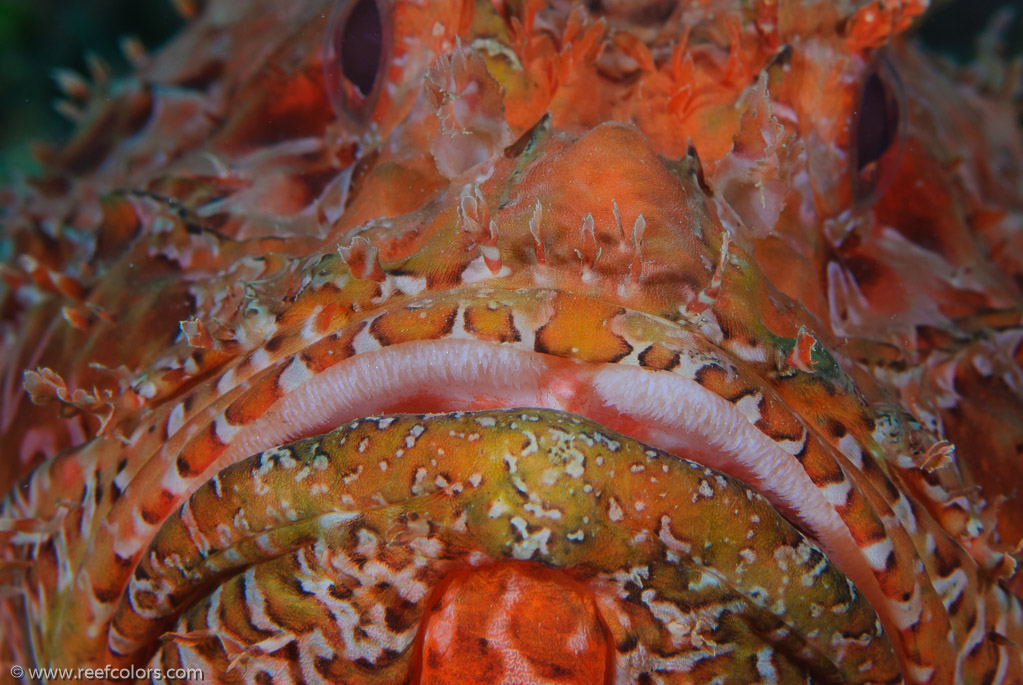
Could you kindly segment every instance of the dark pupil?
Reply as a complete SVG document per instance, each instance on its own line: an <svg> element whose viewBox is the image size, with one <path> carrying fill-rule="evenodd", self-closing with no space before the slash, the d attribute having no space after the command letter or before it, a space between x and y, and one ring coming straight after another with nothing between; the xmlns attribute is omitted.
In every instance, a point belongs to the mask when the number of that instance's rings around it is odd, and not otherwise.
<svg viewBox="0 0 1023 685"><path fill-rule="evenodd" d="M381 16L375 0L359 0L351 10L337 39L339 43L340 64L343 74L358 90L363 97L371 92L380 66L382 47L382 27Z"/></svg>
<svg viewBox="0 0 1023 685"><path fill-rule="evenodd" d="M876 73L872 73L865 84L862 95L856 135L857 157L857 170L862 171L866 166L880 158L895 140L898 126L898 105L894 98L889 98L883 81Z"/></svg>

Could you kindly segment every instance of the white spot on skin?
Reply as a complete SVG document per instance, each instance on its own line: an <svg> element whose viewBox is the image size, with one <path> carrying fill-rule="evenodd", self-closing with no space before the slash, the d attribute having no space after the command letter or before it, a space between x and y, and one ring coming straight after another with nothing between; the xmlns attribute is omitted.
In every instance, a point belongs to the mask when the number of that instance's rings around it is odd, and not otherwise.
<svg viewBox="0 0 1023 685"><path fill-rule="evenodd" d="M413 448L419 436L421 436L425 429L422 425L417 424L410 429L409 433L405 438L404 444L406 448L410 449Z"/></svg>
<svg viewBox="0 0 1023 685"><path fill-rule="evenodd" d="M396 289L405 295L414 296L419 294L426 288L427 282L426 277L416 277L404 275L393 276Z"/></svg>
<svg viewBox="0 0 1023 685"><path fill-rule="evenodd" d="M230 423L222 411L215 419L214 424L216 434L219 440L224 444L229 444L240 429L240 427Z"/></svg>
<svg viewBox="0 0 1023 685"><path fill-rule="evenodd" d="M272 361L268 352L263 348L256 348L248 359L248 364L251 370L251 373L257 373L268 367ZM321 309L317 305L316 310ZM312 316L310 320L315 320Z"/></svg>
<svg viewBox="0 0 1023 685"><path fill-rule="evenodd" d="M279 449L277 456L278 466L283 469L290 470L297 467L298 463L293 457L289 449Z"/></svg>
<svg viewBox="0 0 1023 685"><path fill-rule="evenodd" d="M701 571L696 579L692 581L688 584L688 589L692 591L698 592L710 587L716 587L720 586L720 583L716 577L709 573L706 573ZM760 588L760 592L764 592L762 588ZM754 597L754 601L756 602L756 597ZM755 591L757 588L753 588Z"/></svg>
<svg viewBox="0 0 1023 685"><path fill-rule="evenodd" d="M488 511L488 517L492 519L499 517L511 510L509 508L500 498L491 503L491 507Z"/></svg>
<svg viewBox="0 0 1023 685"><path fill-rule="evenodd" d="M233 532L225 523L217 523L216 530L218 537L218 545L222 547L228 547L233 540Z"/></svg>
<svg viewBox="0 0 1023 685"><path fill-rule="evenodd" d="M621 443L599 432L595 432L593 435L594 441L598 444L604 444L610 452L616 452L620 449Z"/></svg>
<svg viewBox="0 0 1023 685"><path fill-rule="evenodd" d="M887 567L887 560L894 552L893 544L890 538L886 537L878 542L863 548L863 552L871 568L876 572L883 572Z"/></svg>
<svg viewBox="0 0 1023 685"><path fill-rule="evenodd" d="M287 394L292 392L307 382L314 374L305 366L300 357L296 356L282 373L278 381L278 384L283 394Z"/></svg>
<svg viewBox="0 0 1023 685"><path fill-rule="evenodd" d="M670 529L670 518L667 516L662 516L660 523L660 527L657 533L660 540L669 550L688 556L691 551L690 544L676 539Z"/></svg>
<svg viewBox="0 0 1023 685"><path fill-rule="evenodd" d="M184 422L184 405L180 403L173 408L168 417L166 430L168 437L175 435L181 428Z"/></svg>
<svg viewBox="0 0 1023 685"><path fill-rule="evenodd" d="M484 281L493 278L501 278L509 275L511 271L508 266L504 265L501 267L497 274L493 274L487 265L483 255L470 262L462 272L460 277L463 284L469 284Z"/></svg>
<svg viewBox="0 0 1023 685"><path fill-rule="evenodd" d="M920 591L918 586L914 586L910 599L904 602L896 601L891 601L891 617L894 624L900 631L908 629L911 626L919 622L923 611L923 603Z"/></svg>
<svg viewBox="0 0 1023 685"><path fill-rule="evenodd" d="M232 523L236 530L250 532L250 526L245 516L243 509L239 508L235 513Z"/></svg>
<svg viewBox="0 0 1023 685"><path fill-rule="evenodd" d="M359 355L381 349L381 344L371 335L371 325L366 325L357 333L352 342L352 345L355 355Z"/></svg>
<svg viewBox="0 0 1023 685"><path fill-rule="evenodd" d="M759 405L762 399L762 394L758 392L752 394L743 396L739 401L734 404L736 408L751 424L755 424L761 419Z"/></svg>
<svg viewBox="0 0 1023 685"><path fill-rule="evenodd" d="M219 395L224 395L236 385L235 368L230 368L218 379L217 386L217 391Z"/></svg>
<svg viewBox="0 0 1023 685"><path fill-rule="evenodd" d="M985 357L979 354L972 356L971 361L974 367L981 376L986 377L990 377L994 371L990 361Z"/></svg>
<svg viewBox="0 0 1023 685"><path fill-rule="evenodd" d="M858 442L851 433L847 433L838 441L838 448L850 461L858 469L863 469L862 450Z"/></svg>
<svg viewBox="0 0 1023 685"><path fill-rule="evenodd" d="M135 392L142 397L149 399L153 398L157 394L158 390L155 384L151 381L146 381L139 385Z"/></svg>
<svg viewBox="0 0 1023 685"><path fill-rule="evenodd" d="M555 484L563 473L562 469L550 468L545 470L541 476L541 484L546 487L549 487Z"/></svg>
<svg viewBox="0 0 1023 685"><path fill-rule="evenodd" d="M770 646L766 646L757 652L756 668L763 682L778 682L778 674L774 666L772 659L774 651Z"/></svg>
<svg viewBox="0 0 1023 685"><path fill-rule="evenodd" d="M585 471L584 465L585 461L585 457L581 451L572 448L566 451L565 465L564 470L567 475L573 478L581 478Z"/></svg>
<svg viewBox="0 0 1023 685"><path fill-rule="evenodd" d="M412 493L417 496L425 494L428 494L429 490L423 487L427 476L427 470L421 467L416 471L413 484L411 488Z"/></svg>
<svg viewBox="0 0 1023 685"><path fill-rule="evenodd" d="M736 339L732 339L725 342L728 350L741 359L748 361L762 363L767 361L768 357L766 346L750 345L743 341Z"/></svg>
<svg viewBox="0 0 1023 685"><path fill-rule="evenodd" d="M359 529L356 534L358 541L354 550L358 555L371 558L375 556L378 548L378 537L371 532L365 529Z"/></svg>
<svg viewBox="0 0 1023 685"><path fill-rule="evenodd" d="M816 565L808 573L803 575L801 581L802 585L806 587L813 587L817 581L818 578L827 567L827 559L822 555Z"/></svg>
<svg viewBox="0 0 1023 685"><path fill-rule="evenodd" d="M524 560L531 559L537 550L544 556L548 554L547 544L551 534L550 528L543 528L535 533L528 533L528 523L520 517L515 517L510 520L511 525L515 528L522 540L512 545L512 556L517 559Z"/></svg>
<svg viewBox="0 0 1023 685"><path fill-rule="evenodd" d="M900 492L898 500L892 505L892 509L898 520L906 529L911 535L917 532L917 522L908 499Z"/></svg>
<svg viewBox="0 0 1023 685"><path fill-rule="evenodd" d="M608 509L608 514L610 521L617 523L624 519L624 514L623 510L617 500L612 497L609 502Z"/></svg>
<svg viewBox="0 0 1023 685"><path fill-rule="evenodd" d="M801 438L797 440L778 440L776 443L782 450L791 455L796 455L803 451L808 437L808 433L804 432Z"/></svg>
<svg viewBox="0 0 1023 685"><path fill-rule="evenodd" d="M830 484L820 489L826 500L833 506L838 507L842 507L846 505L851 489L851 483L848 479L844 478L841 482Z"/></svg>
<svg viewBox="0 0 1023 685"><path fill-rule="evenodd" d="M538 502L529 502L523 506L523 509L528 512L539 518L547 517L553 520L560 520L562 516L561 511L556 509L544 509L542 505Z"/></svg>
<svg viewBox="0 0 1023 685"><path fill-rule="evenodd" d="M946 609L959 598L968 585L968 579L966 574L962 568L956 568L948 577L944 578L937 577L932 580L932 585L941 598Z"/></svg>
<svg viewBox="0 0 1023 685"><path fill-rule="evenodd" d="M523 436L527 438L528 442L521 452L521 457L526 457L538 452L538 443L535 435L532 431L523 430L522 432Z"/></svg>

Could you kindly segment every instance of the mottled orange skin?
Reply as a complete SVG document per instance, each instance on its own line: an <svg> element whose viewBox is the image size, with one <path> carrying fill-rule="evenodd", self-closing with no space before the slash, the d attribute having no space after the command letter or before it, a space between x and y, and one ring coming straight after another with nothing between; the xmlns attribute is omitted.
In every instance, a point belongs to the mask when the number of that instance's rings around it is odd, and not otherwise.
<svg viewBox="0 0 1023 685"><path fill-rule="evenodd" d="M331 4L210 1L185 32L120 84L95 86L79 134L49 159L45 176L5 191L5 233L16 255L3 269L0 482L4 483L2 653L11 663L68 665L201 663L224 682L299 677L316 657L319 676L341 682L515 682L504 659L516 650L548 665L551 682L600 682L621 666L635 682L824 678L878 682L1021 682L1023 624L1013 552L1022 536L1023 352L1023 145L1007 96L958 83L900 38L923 2L697 2L671 10L611 5L599 17L580 7L524 2L391 3L385 17L393 46L373 93L361 103L332 91L321 62ZM656 430L607 406L585 380L618 366L692 383L743 415L763 439L786 450L848 531L872 589L822 615L817 593L842 593L846 576L829 564L834 582L796 592L782 565L815 565L821 552L777 510L725 475L739 506L703 497L699 479L649 483L598 444L590 467L616 506L534 483L538 499L488 519L497 483L515 493L501 450L525 449L513 413L396 417L378 431L384 444L360 453L342 439L377 427L323 425L249 458L236 442L264 431L298 386L376 353L436 342L477 342L542 360L562 409L534 415L553 435L578 413L615 428L638 460ZM884 162L893 184L884 192L858 186L849 168L861 85L883 56L906 84L905 154ZM480 651L467 636L485 629L487 594L518 624L579 626L577 660L521 634L515 650ZM380 630L364 637L373 658L348 655L337 606ZM573 529L542 515L554 508L580 520L589 505L602 512L600 533L576 547ZM749 566L759 585L737 573L750 556L740 545L754 515L770 523ZM477 420L500 422L483 454L453 436ZM440 388L388 404L390 412L443 411ZM434 450L398 458L407 427L419 420ZM426 591L414 601L399 595L391 576L414 566ZM488 475L482 488L449 489L477 466ZM296 481L282 453L323 474ZM510 550L549 529L552 549ZM547 594L549 602L518 602L514 587ZM500 397L480 395L469 409L501 408ZM701 568L716 579L712 591L694 581ZM661 496L645 513L625 505ZM440 658L443 630L459 636ZM689 462L659 453L680 474ZM275 507L306 512L298 524Z"/></svg>
<svg viewBox="0 0 1023 685"><path fill-rule="evenodd" d="M584 586L572 583L572 579L555 576L542 567L516 564L490 566L455 576L440 598L432 616L425 621L419 680L423 684L463 682L517 683L532 678L554 683L604 683L610 678L611 650L610 639ZM494 652L519 654L518 668L507 669L507 660Z"/></svg>

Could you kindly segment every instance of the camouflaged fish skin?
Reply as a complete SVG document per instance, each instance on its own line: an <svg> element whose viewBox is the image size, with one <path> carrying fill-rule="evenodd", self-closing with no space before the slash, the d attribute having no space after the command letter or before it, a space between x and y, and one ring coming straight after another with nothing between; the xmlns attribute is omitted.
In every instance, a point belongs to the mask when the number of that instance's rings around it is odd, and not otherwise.
<svg viewBox="0 0 1023 685"><path fill-rule="evenodd" d="M0 294L0 479L7 493L0 511L0 652L5 663L37 666L198 667L208 683L1023 683L1023 581L1015 569L1023 533L1023 160L1018 73L989 58L959 73L921 52L906 35L925 0L587 3L484 0L295 2L178 2L190 25L156 53L126 41L133 75L114 81L97 62L89 79L62 71L63 111L79 121L76 135L60 148L39 148L45 172L0 190L7 255Z"/></svg>

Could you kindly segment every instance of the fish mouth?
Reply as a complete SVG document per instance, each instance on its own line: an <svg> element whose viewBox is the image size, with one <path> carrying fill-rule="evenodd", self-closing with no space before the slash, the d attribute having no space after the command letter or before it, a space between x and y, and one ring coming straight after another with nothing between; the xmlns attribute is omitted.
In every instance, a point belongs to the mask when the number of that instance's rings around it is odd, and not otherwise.
<svg viewBox="0 0 1023 685"><path fill-rule="evenodd" d="M615 364L594 364L492 344L466 340L414 341L364 353L315 376L271 406L264 417L240 429L210 474L251 454L326 432L350 420L371 416L402 413L429 414L509 408L542 408L574 413L641 442L708 467L751 485L797 526L838 557L853 544L847 529L825 498L801 468L794 455L802 448L803 440L780 444L761 433L744 402L733 404L696 383L668 372Z"/></svg>
<svg viewBox="0 0 1023 685"><path fill-rule="evenodd" d="M583 417L606 429L700 466L709 477L725 476L748 486L768 501L775 512L833 564L868 602L890 637L894 620L871 568L830 500L843 501L848 491L831 493L814 485L797 459L810 434L788 440L773 439L757 427L759 393L729 401L687 376L692 369L652 369L636 364L637 349L617 360L597 362L537 351L537 343L480 341L448 335L440 339L414 340L385 345L371 335L371 325L361 325L348 341L351 356L314 374L300 371L311 363L298 352L276 375L284 393L258 418L240 426L228 425L229 410L217 416L213 427L228 447L202 472L196 482L211 482L242 461L253 461L255 455L337 429L348 422L389 415L434 415L516 408L550 409L550 415ZM699 492L679 492L679 506L698 505ZM893 659L889 638L880 635L881 651ZM134 576L135 591L151 584ZM131 654L133 647L126 639L120 653ZM235 407L247 397L243 392L232 401Z"/></svg>

